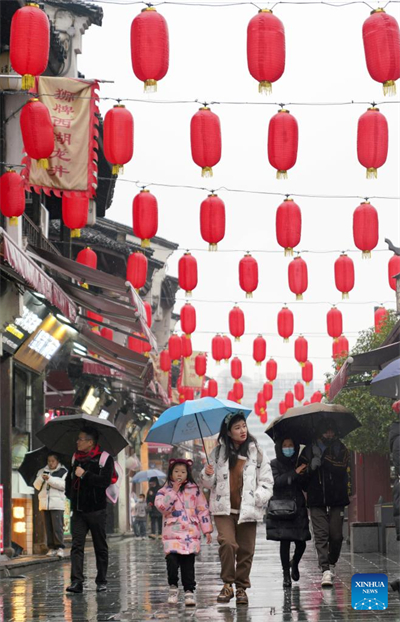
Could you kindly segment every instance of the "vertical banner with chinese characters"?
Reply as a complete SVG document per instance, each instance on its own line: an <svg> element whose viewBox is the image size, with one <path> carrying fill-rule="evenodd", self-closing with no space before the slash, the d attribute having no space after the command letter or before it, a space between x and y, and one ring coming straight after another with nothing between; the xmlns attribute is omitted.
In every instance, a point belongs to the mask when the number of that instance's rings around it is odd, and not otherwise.
<svg viewBox="0 0 400 622"><path fill-rule="evenodd" d="M195 362L196 356L201 353L195 350L190 357L184 358L182 360L182 386L187 387L191 387L199 390L202 389L204 382L204 377L198 376L195 370Z"/></svg>
<svg viewBox="0 0 400 622"><path fill-rule="evenodd" d="M23 161L26 166L24 173L27 191L33 189L38 193L42 190L48 195L51 191L58 196L69 191L80 192L91 198L95 195L97 184L97 154L95 150L98 133L98 122L96 117L98 96L96 92L99 87L98 82L77 80L72 78L40 77L36 79L35 89L39 99L49 110L54 130L54 150L49 159L49 169L44 169L38 166L36 161L26 156Z"/></svg>

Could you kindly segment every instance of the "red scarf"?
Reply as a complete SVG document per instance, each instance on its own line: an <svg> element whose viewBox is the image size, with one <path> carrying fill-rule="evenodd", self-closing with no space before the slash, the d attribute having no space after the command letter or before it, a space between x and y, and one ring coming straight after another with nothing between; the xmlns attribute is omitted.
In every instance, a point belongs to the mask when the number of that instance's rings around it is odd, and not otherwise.
<svg viewBox="0 0 400 622"><path fill-rule="evenodd" d="M90 460L103 452L101 450L98 444L95 447L88 452L78 451L75 452L74 456L76 461L81 462L86 462Z"/></svg>

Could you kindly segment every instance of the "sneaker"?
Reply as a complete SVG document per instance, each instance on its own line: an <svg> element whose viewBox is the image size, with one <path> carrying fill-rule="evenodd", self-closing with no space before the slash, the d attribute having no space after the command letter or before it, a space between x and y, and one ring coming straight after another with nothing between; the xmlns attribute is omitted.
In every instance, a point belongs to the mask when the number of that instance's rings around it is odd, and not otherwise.
<svg viewBox="0 0 400 622"><path fill-rule="evenodd" d="M196 604L195 596L193 592L187 591L185 593L185 606L195 606Z"/></svg>
<svg viewBox="0 0 400 622"><path fill-rule="evenodd" d="M321 582L321 586L324 587L333 587L332 574L329 570L326 571L324 571Z"/></svg>
<svg viewBox="0 0 400 622"><path fill-rule="evenodd" d="M64 556L64 549L60 548L56 551L55 550L55 555L59 558L63 558Z"/></svg>
<svg viewBox="0 0 400 622"><path fill-rule="evenodd" d="M57 551L55 549L51 549L47 552L46 556L50 557L54 557L55 556Z"/></svg>
<svg viewBox="0 0 400 622"><path fill-rule="evenodd" d="M336 565L330 565L330 571L332 575L333 579L336 575Z"/></svg>
<svg viewBox="0 0 400 622"><path fill-rule="evenodd" d="M217 598L217 602L227 603L228 602L234 597L234 592L231 584L225 583L219 594Z"/></svg>
<svg viewBox="0 0 400 622"><path fill-rule="evenodd" d="M171 604L177 604L178 600L178 587L174 586L170 586L169 591L168 603Z"/></svg>
<svg viewBox="0 0 400 622"><path fill-rule="evenodd" d="M107 590L107 584L105 583L98 583L96 587L96 591L98 592L102 592Z"/></svg>
<svg viewBox="0 0 400 622"><path fill-rule="evenodd" d="M236 589L236 604L239 605L247 605L248 603L248 597L244 588L240 587Z"/></svg>

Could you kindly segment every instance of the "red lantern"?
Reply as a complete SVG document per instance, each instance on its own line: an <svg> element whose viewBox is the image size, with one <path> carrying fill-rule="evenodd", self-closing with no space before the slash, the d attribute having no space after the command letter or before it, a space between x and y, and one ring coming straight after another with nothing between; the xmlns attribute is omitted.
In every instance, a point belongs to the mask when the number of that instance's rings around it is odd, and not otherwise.
<svg viewBox="0 0 400 622"><path fill-rule="evenodd" d="M144 307L145 307L146 317L146 322L149 328L151 328L152 324L152 310L151 306L147 301L143 301Z"/></svg>
<svg viewBox="0 0 400 622"><path fill-rule="evenodd" d="M304 398L304 386L301 382L297 382L294 386L294 393L295 397L298 402L302 402Z"/></svg>
<svg viewBox="0 0 400 622"><path fill-rule="evenodd" d="M260 334L254 339L253 346L253 357L256 363L259 367L265 359L266 355L266 341Z"/></svg>
<svg viewBox="0 0 400 622"><path fill-rule="evenodd" d="M395 291L396 291L396 278L393 278L397 275L400 274L400 256L395 254L394 254L389 261L388 266L388 274L389 284L391 288Z"/></svg>
<svg viewBox="0 0 400 622"><path fill-rule="evenodd" d="M308 275L307 264L301 257L297 257L289 263L288 270L289 289L296 295L296 300L303 300L303 293L307 290L308 284Z"/></svg>
<svg viewBox="0 0 400 622"><path fill-rule="evenodd" d="M10 39L10 61L14 71L22 76L22 90L28 90L34 87L35 83L35 76L41 75L47 67L48 63L50 44L50 30L49 21L46 13L36 5L28 5L19 9L14 13L11 24Z"/></svg>
<svg viewBox="0 0 400 622"><path fill-rule="evenodd" d="M263 384L263 393L265 400L267 403L272 400L273 396L273 386L271 383L267 382Z"/></svg>
<svg viewBox="0 0 400 622"><path fill-rule="evenodd" d="M306 339L301 335L295 340L294 350L295 352L295 358L302 368L303 367L308 357L308 343Z"/></svg>
<svg viewBox="0 0 400 622"><path fill-rule="evenodd" d="M186 335L189 338L194 331L195 333L196 327L196 311L194 307L190 303L186 303L182 308L180 313L180 317L182 330Z"/></svg>
<svg viewBox="0 0 400 622"><path fill-rule="evenodd" d="M133 204L133 229L134 235L140 238L142 247L150 247L150 239L156 235L158 228L158 207L157 200L154 195L144 188L139 194L134 197Z"/></svg>
<svg viewBox="0 0 400 622"><path fill-rule="evenodd" d="M292 391L287 391L285 394L285 404L287 408L287 409L295 407L294 406L294 395Z"/></svg>
<svg viewBox="0 0 400 622"><path fill-rule="evenodd" d="M301 230L302 222L301 211L298 205L291 199L286 199L278 208L276 214L276 235L278 244L284 248L285 255L293 255L293 248L299 244L301 237Z"/></svg>
<svg viewBox="0 0 400 622"><path fill-rule="evenodd" d="M201 235L204 240L209 243L209 251L217 251L217 244L225 237L225 206L223 201L215 194L211 194L201 203L200 214L200 223Z"/></svg>
<svg viewBox="0 0 400 622"><path fill-rule="evenodd" d="M24 181L22 177L13 170L9 170L0 177L0 208L2 215L10 219L10 225L17 225L19 216L23 214L25 210L25 202Z"/></svg>
<svg viewBox="0 0 400 622"><path fill-rule="evenodd" d="M268 415L266 409L264 412L260 412L260 421L262 424L266 424L267 422Z"/></svg>
<svg viewBox="0 0 400 622"><path fill-rule="evenodd" d="M168 27L165 18L157 12L155 8L152 6L144 9L134 19L131 26L131 56L132 66L135 76L144 83L144 92L157 92L157 82L165 76L168 70L169 64L169 42Z"/></svg>
<svg viewBox="0 0 400 622"><path fill-rule="evenodd" d="M190 387L185 387L184 389L185 401L192 400L194 400L194 388Z"/></svg>
<svg viewBox="0 0 400 622"><path fill-rule="evenodd" d="M225 362L228 362L232 355L232 345L231 340L227 335L223 335L222 337L224 342L224 358Z"/></svg>
<svg viewBox="0 0 400 622"><path fill-rule="evenodd" d="M293 333L294 327L294 320L293 313L287 307L283 307L279 312L277 317L278 333L284 340L284 342L288 342L290 337Z"/></svg>
<svg viewBox="0 0 400 622"><path fill-rule="evenodd" d="M335 284L337 289L342 292L342 299L349 298L349 292L353 289L354 285L355 278L354 269L354 264L352 259L345 254L342 254L335 262L334 266L335 280Z"/></svg>
<svg viewBox="0 0 400 622"><path fill-rule="evenodd" d="M235 337L235 341L240 341L240 337L244 334L245 328L245 319L243 311L237 306L230 311L229 316L229 329L232 336Z"/></svg>
<svg viewBox="0 0 400 622"><path fill-rule="evenodd" d="M288 110L282 109L270 119L268 134L268 156L270 164L277 170L276 175L277 179L284 179L288 178L287 171L295 165L297 159L298 141L298 125L296 119L290 114Z"/></svg>
<svg viewBox="0 0 400 622"><path fill-rule="evenodd" d="M152 348L148 341L145 340L142 335L138 333L134 333L134 336L130 336L128 339L128 347L132 350L147 357L148 357L150 352Z"/></svg>
<svg viewBox="0 0 400 622"><path fill-rule="evenodd" d="M111 341L113 340L113 330L107 327L103 327L100 331L100 333L102 337Z"/></svg>
<svg viewBox="0 0 400 622"><path fill-rule="evenodd" d="M324 386L325 394L328 398L329 400L329 393L331 385L331 384L332 383L326 382Z"/></svg>
<svg viewBox="0 0 400 622"><path fill-rule="evenodd" d="M384 9L378 8L370 13L370 17L366 19L363 25L363 38L366 61L368 71L372 79L383 84L383 91L385 95L396 95L396 89L395 81L400 77L400 35L399 26L395 18L385 13Z"/></svg>
<svg viewBox="0 0 400 622"><path fill-rule="evenodd" d="M276 379L277 375L277 365L276 361L272 358L267 361L266 368L266 376L268 381L272 383Z"/></svg>
<svg viewBox="0 0 400 622"><path fill-rule="evenodd" d="M207 387L203 386L201 390L201 394L200 397L202 397L200 398L209 397L209 395Z"/></svg>
<svg viewBox="0 0 400 622"><path fill-rule="evenodd" d="M236 382L239 381L242 375L242 364L241 360L237 357L234 357L231 361L231 375L232 377Z"/></svg>
<svg viewBox="0 0 400 622"><path fill-rule="evenodd" d="M134 288L138 291L146 284L148 263L147 258L142 252L136 252L129 255L127 263L126 279L131 283Z"/></svg>
<svg viewBox="0 0 400 622"><path fill-rule="evenodd" d="M203 107L192 117L190 131L192 157L194 161L202 170L202 177L212 177L213 173L212 168L220 161L222 148L221 141L221 130L219 117L207 107Z"/></svg>
<svg viewBox="0 0 400 622"><path fill-rule="evenodd" d="M187 358L191 357L193 352L192 347L191 339L185 335L181 335L182 345L182 356L183 358Z"/></svg>
<svg viewBox="0 0 400 622"><path fill-rule="evenodd" d="M240 402L242 400L244 393L243 383L240 381L234 383L233 388L233 392L235 399L235 400Z"/></svg>
<svg viewBox="0 0 400 622"><path fill-rule="evenodd" d="M357 153L360 164L366 168L366 176L368 179L377 178L377 169L381 167L386 161L388 152L388 126L387 121L383 114L377 108L371 107L359 118L357 134Z"/></svg>
<svg viewBox="0 0 400 622"><path fill-rule="evenodd" d="M279 404L279 411L280 415L284 415L286 413L287 409L285 402L286 401L280 401Z"/></svg>
<svg viewBox="0 0 400 622"><path fill-rule="evenodd" d="M318 403L322 401L323 395L318 389L317 391L313 393L310 399L310 402L313 403Z"/></svg>
<svg viewBox="0 0 400 622"><path fill-rule="evenodd" d="M86 247L77 253L76 261L81 264L93 269L97 269L97 260L98 260L96 252L91 249L90 247Z"/></svg>
<svg viewBox="0 0 400 622"><path fill-rule="evenodd" d="M230 390L227 395L227 399L230 401L236 401L235 398L233 390Z"/></svg>
<svg viewBox="0 0 400 622"><path fill-rule="evenodd" d="M338 340L333 342L332 353L333 351L332 357L333 355L334 360L340 359L348 356L349 352L349 343L346 337L343 335L338 338Z"/></svg>
<svg viewBox="0 0 400 622"><path fill-rule="evenodd" d="M202 378L206 373L207 365L207 357L203 354L198 354L195 359L195 368L196 374Z"/></svg>
<svg viewBox="0 0 400 622"><path fill-rule="evenodd" d="M32 98L23 106L20 116L20 126L25 150L29 157L37 161L37 166L45 169L49 169L49 164L48 159L54 151L54 134L52 122L48 108L36 98Z"/></svg>
<svg viewBox="0 0 400 622"><path fill-rule="evenodd" d="M170 336L168 344L169 355L174 365L178 365L179 361L182 356L182 340L176 333Z"/></svg>
<svg viewBox="0 0 400 622"><path fill-rule="evenodd" d="M89 206L89 199L82 193L74 193L70 192L68 196L64 193L62 196L62 219L65 226L72 230L70 231L71 238L80 237L80 229L85 227L87 223Z"/></svg>
<svg viewBox="0 0 400 622"><path fill-rule="evenodd" d="M304 400L303 406L311 405L310 404L311 402L307 400L305 402Z"/></svg>
<svg viewBox="0 0 400 622"><path fill-rule="evenodd" d="M246 292L246 298L252 298L253 292L257 289L258 283L258 265L256 260L249 254L247 254L240 260L239 265L239 281L241 289Z"/></svg>
<svg viewBox="0 0 400 622"><path fill-rule="evenodd" d="M302 367L302 380L306 383L307 387L309 384L313 379L313 366L311 362L310 361L306 361L304 367Z"/></svg>
<svg viewBox="0 0 400 622"><path fill-rule="evenodd" d="M122 174L124 165L130 161L133 155L134 145L134 122L132 114L122 104L118 104L106 113L104 120L103 137L103 141L104 155L107 161L112 164L112 175L118 175L120 171Z"/></svg>
<svg viewBox="0 0 400 622"><path fill-rule="evenodd" d="M362 258L371 258L371 250L375 248L378 242L379 234L378 211L367 201L360 204L355 210L353 216L353 231L354 243L362 252Z"/></svg>
<svg viewBox="0 0 400 622"><path fill-rule="evenodd" d="M256 401L254 404L254 411L257 416L260 416L261 412L260 414L260 409Z"/></svg>
<svg viewBox="0 0 400 622"><path fill-rule="evenodd" d="M103 322L103 316L97 313L96 313L89 310L86 312L86 316L89 320L93 320L88 322L89 324L90 325L99 329L97 322Z"/></svg>
<svg viewBox="0 0 400 622"><path fill-rule="evenodd" d="M185 393L181 393L180 391L179 396L179 402L180 404L185 402L186 400Z"/></svg>
<svg viewBox="0 0 400 622"><path fill-rule="evenodd" d="M196 259L192 256L190 252L186 252L180 259L178 265L178 277L179 285L185 292L186 296L191 296L193 291L197 285L198 281L197 263Z"/></svg>
<svg viewBox="0 0 400 622"><path fill-rule="evenodd" d="M336 340L341 335L343 331L342 312L334 306L327 312L327 331L329 336Z"/></svg>
<svg viewBox="0 0 400 622"><path fill-rule="evenodd" d="M257 395L257 403L260 409L260 413L262 414L266 409L266 401L264 396L263 391L259 391Z"/></svg>
<svg viewBox="0 0 400 622"><path fill-rule="evenodd" d="M382 327L386 322L389 316L388 311L383 307L378 307L375 311L374 315L375 331L377 333L381 333L382 331Z"/></svg>
<svg viewBox="0 0 400 622"><path fill-rule="evenodd" d="M220 364L220 362L224 357L224 341L222 336L218 334L212 339L212 356L214 360L215 360L217 364Z"/></svg>
<svg viewBox="0 0 400 622"><path fill-rule="evenodd" d="M218 394L218 385L217 381L213 379L209 379L208 384L208 395L211 397L216 398Z"/></svg>
<svg viewBox="0 0 400 622"><path fill-rule="evenodd" d="M160 354L159 360L160 368L162 372L167 373L170 371L171 367L171 359L170 354L168 350L162 350Z"/></svg>
<svg viewBox="0 0 400 622"><path fill-rule="evenodd" d="M259 82L259 93L268 94L272 93L272 83L277 81L283 74L285 66L285 35L283 23L268 9L262 9L249 22L247 30L247 59L249 71L253 78Z"/></svg>

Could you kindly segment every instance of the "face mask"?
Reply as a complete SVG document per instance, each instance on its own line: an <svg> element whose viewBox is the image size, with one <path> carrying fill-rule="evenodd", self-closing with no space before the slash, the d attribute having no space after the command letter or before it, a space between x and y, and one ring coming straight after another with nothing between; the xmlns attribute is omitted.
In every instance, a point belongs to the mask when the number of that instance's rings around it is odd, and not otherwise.
<svg viewBox="0 0 400 622"><path fill-rule="evenodd" d="M289 458L293 456L295 454L295 450L293 447L289 447L287 448L282 448L282 452L284 456Z"/></svg>

